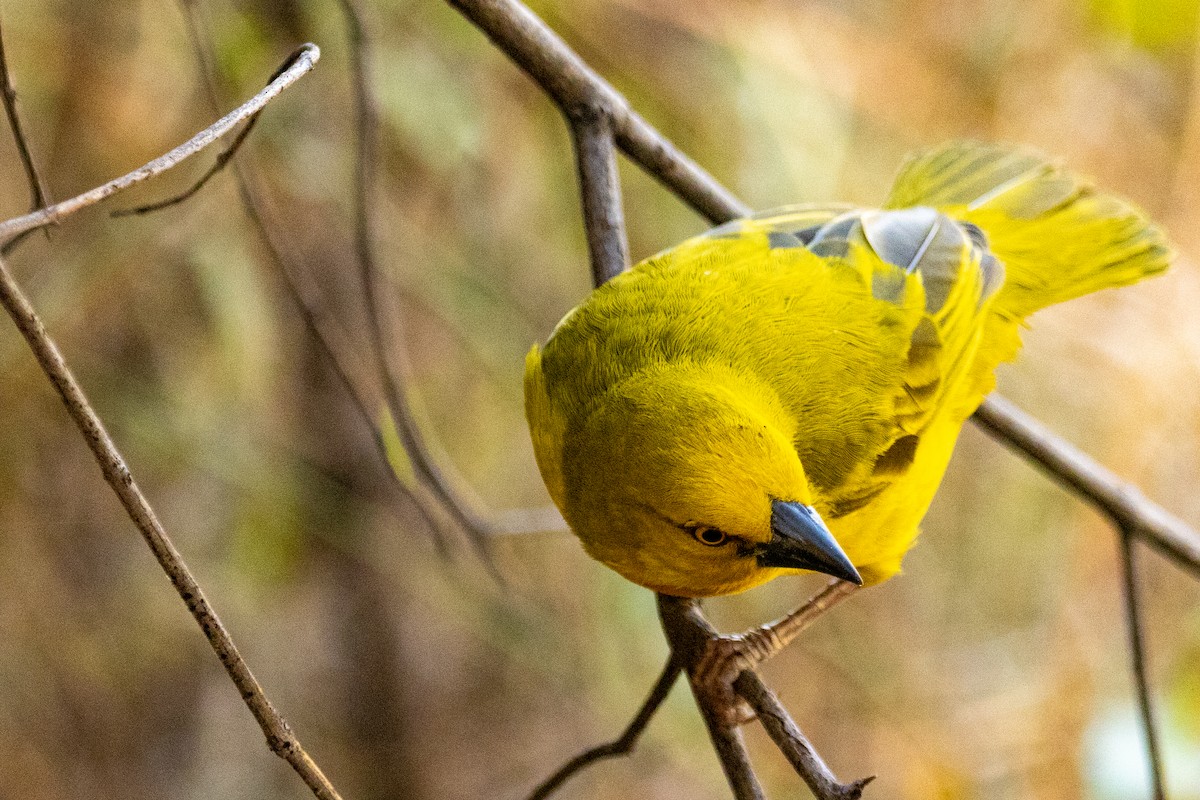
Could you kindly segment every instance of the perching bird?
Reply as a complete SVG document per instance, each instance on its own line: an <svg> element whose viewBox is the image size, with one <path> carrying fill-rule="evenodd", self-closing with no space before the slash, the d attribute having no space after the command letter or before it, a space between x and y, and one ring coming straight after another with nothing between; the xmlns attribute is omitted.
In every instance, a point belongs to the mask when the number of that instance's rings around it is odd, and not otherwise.
<svg viewBox="0 0 1200 800"><path fill-rule="evenodd" d="M599 288L560 322L545 345L528 353L525 380L526 408L537 460L550 494L589 554L636 583L671 596L700 597L737 593L798 569L821 572L856 583L875 584L897 573L942 478L961 426L994 385L994 369L1020 349L1019 328L1029 313L1105 287L1126 285L1167 268L1172 253L1163 233L1128 203L1103 193L1034 152L975 143L954 143L913 158L903 167L883 210L836 205L787 207L728 223L643 262Z"/></svg>

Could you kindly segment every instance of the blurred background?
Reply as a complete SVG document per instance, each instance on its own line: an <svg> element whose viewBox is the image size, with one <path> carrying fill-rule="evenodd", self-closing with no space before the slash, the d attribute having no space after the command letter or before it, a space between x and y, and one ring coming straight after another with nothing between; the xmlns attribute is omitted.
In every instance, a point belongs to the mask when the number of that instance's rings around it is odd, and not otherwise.
<svg viewBox="0 0 1200 800"><path fill-rule="evenodd" d="M144 488L272 698L346 798L520 798L569 756L622 730L667 657L651 595L588 559L569 533L498 537L492 549L503 587L460 539L441 554L416 507L389 483L366 430L300 320L256 231L242 211L232 175L222 175L188 203L147 217L111 219L107 212L182 191L216 156L212 150L178 171L31 239L10 259ZM1035 317L1021 362L1001 369L1001 391L1185 519L1200 524L1200 238L1200 100L1197 1L761 0L562 0L533 6L652 122L754 207L833 199L877 204L906 152L956 136L1032 143L1140 204L1169 229L1182 254L1166 277L1055 308ZM838 608L764 673L842 779L878 774L870 798L1148 798L1125 642L1116 537L1103 520L970 426L903 576ZM521 387L523 356L590 288L569 138L553 105L475 29L438 0L363 2L373 45L373 88L381 109L377 242L425 427L440 453L495 513L547 506L524 427ZM309 793L264 738L111 492L15 329L3 320L0 350L0 798L303 798ZM324 52L316 71L267 109L244 154L269 199L268 225L367 357L352 242L353 107L344 22L335 0L145 0L123 3L5 0L4 40L32 147L55 200L73 195L159 155L213 120L184 13L190 7L216 62L223 110L256 92L296 43L314 40ZM1200 587L1191 575L1142 550L1150 661L1173 800L1200 799ZM679 685L633 758L598 766L562 791L562 798L727 798L729 794L687 691ZM705 222L635 169L622 167L632 252L641 259L705 228ZM706 606L718 626L731 631L777 616L821 584L793 578ZM756 727L747 737L771 795L803 796L795 776ZM0 202L4 218L25 212L29 198L11 139L0 135Z"/></svg>

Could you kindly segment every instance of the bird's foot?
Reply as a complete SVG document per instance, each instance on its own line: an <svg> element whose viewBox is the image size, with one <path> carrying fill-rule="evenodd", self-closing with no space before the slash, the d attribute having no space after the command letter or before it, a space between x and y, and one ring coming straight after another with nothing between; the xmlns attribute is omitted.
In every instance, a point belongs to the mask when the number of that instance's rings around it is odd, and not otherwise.
<svg viewBox="0 0 1200 800"><path fill-rule="evenodd" d="M727 727L736 727L754 720L757 716L747 702L735 693L734 684L742 672L755 669L780 649L769 629L760 628L741 634L719 636L708 640L704 651L691 674L692 683L718 714Z"/></svg>

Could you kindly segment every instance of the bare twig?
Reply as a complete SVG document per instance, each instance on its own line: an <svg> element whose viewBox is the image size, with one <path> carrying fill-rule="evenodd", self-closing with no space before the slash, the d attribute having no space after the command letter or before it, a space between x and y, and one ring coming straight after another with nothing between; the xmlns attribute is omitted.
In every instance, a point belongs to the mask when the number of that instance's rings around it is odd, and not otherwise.
<svg viewBox="0 0 1200 800"><path fill-rule="evenodd" d="M17 95L11 77L4 48L2 29L0 31L0 77L2 81L3 103L27 180L30 193L30 210L35 210L48 204L49 196L42 178L36 166L23 129L17 109Z"/></svg>
<svg viewBox="0 0 1200 800"><path fill-rule="evenodd" d="M371 202L378 118L371 92L368 67L370 56L361 14L353 0L339 0L346 23L350 47L356 109L357 156L355 160L355 245L368 321L370 342L375 368L382 382L385 401L402 444L410 459L416 479L435 495L466 534L495 577L499 578L489 552L490 523L468 498L464 481L435 459L412 411L407 378L410 371L402 353L389 358L382 311L378 296L379 272L374 252L373 237L374 214Z"/></svg>
<svg viewBox="0 0 1200 800"><path fill-rule="evenodd" d="M261 113L261 109L248 118L243 128L226 148L219 153L214 163L191 187L179 194L164 200L129 209L120 210L112 212L112 216L117 217L152 213L181 203L189 199L202 189L210 179L223 170L231 161L254 128ZM191 8L185 4L185 11L194 48L199 43L192 25ZM206 92L213 106L217 106L215 87L211 81L205 80ZM268 85L281 75L291 63L290 59L280 66L268 81ZM201 66L207 75L206 63L202 56L198 56L201 60Z"/></svg>
<svg viewBox="0 0 1200 800"><path fill-rule="evenodd" d="M636 715L619 738L611 742L591 748L571 759L532 792L527 800L545 800L566 782L569 778L598 761L631 753L643 732L673 687L682 669L672 654L653 688Z"/></svg>
<svg viewBox="0 0 1200 800"><path fill-rule="evenodd" d="M228 147L219 153L213 164L193 185L183 192L167 199L128 209L122 209L111 212L111 216L118 217L149 214L179 204L189 199L201 190L208 182L213 177L223 170L232 159L253 129L262 110L249 117L245 125Z"/></svg>
<svg viewBox="0 0 1200 800"><path fill-rule="evenodd" d="M54 223L82 209L95 204L123 190L163 173L204 149L262 108L276 96L313 68L319 57L319 50L315 44L306 44L296 51L286 62L288 66L279 76L251 99L181 145L131 172L69 199L20 217L12 218L0 224L0 241L7 241L25 232Z"/></svg>
<svg viewBox="0 0 1200 800"><path fill-rule="evenodd" d="M1146 665L1145 642L1139 599L1139 591L1136 577L1135 546L1131 532L1122 528L1119 536L1127 633L1129 641L1135 691L1142 720L1142 727L1147 758L1149 762L1154 800L1166 800L1165 779L1162 759Z"/></svg>
<svg viewBox="0 0 1200 800"><path fill-rule="evenodd" d="M32 350L40 366L51 381L94 455L106 480L116 494L211 645L265 735L270 749L289 762L317 797L323 800L337 800L340 795L303 748L284 718L275 710L235 645L132 476L124 460L26 297L4 263L0 259L0 300Z"/></svg>
<svg viewBox="0 0 1200 800"><path fill-rule="evenodd" d="M23 291L0 258L0 303L12 318L91 449L105 477L211 645L265 735L270 750L288 761L320 800L341 800L336 790L302 746L285 719L273 707L141 491L112 440ZM232 126L226 124L236 111L189 142L138 171L42 213L51 212L40 222L35 214L0 225L9 227L10 243L23 234L109 196L134 183L160 173L203 149ZM269 95L255 96L262 106L315 64L320 52L310 44L291 57ZM23 227L11 223L34 219L34 223Z"/></svg>

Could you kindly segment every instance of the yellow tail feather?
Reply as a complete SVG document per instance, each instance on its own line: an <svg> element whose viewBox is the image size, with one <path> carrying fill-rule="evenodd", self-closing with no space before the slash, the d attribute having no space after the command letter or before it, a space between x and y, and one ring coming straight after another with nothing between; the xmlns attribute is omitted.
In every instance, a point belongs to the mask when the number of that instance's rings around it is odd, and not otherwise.
<svg viewBox="0 0 1200 800"><path fill-rule="evenodd" d="M924 204L937 207L949 216L978 226L987 236L989 249L1004 263L1007 276L992 308L1002 316L1017 321L1041 308L1105 288L1125 285L1167 269L1173 254L1164 233L1133 206L1121 199L1095 191L1092 186L1035 151L960 141L914 157L902 169L886 206L892 209Z"/></svg>

